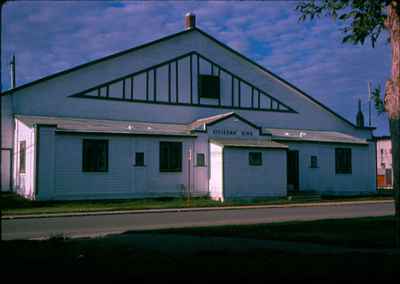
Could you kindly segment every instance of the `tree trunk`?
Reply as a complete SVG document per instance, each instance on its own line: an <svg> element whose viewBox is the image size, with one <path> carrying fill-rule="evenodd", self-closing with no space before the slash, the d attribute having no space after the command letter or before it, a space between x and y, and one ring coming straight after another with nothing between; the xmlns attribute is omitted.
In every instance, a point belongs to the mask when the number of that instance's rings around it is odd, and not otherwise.
<svg viewBox="0 0 400 284"><path fill-rule="evenodd" d="M400 91L400 17L396 10L397 5L400 5L400 1L394 0L388 5L388 13L385 25L390 35L390 40L392 51L392 60L391 79L387 80L385 91L385 109L389 117L390 130L392 146L392 163L394 179L393 180L393 191L395 203L395 215L396 229L395 231L396 247L400 248L400 160Z"/></svg>
<svg viewBox="0 0 400 284"><path fill-rule="evenodd" d="M400 189L399 191L400 183L400 149L399 151L400 145L400 119L389 119L391 137L392 147L392 157L393 179L393 191L395 203L395 223L396 221L395 237L396 247L400 247L400 201L399 203L400 197Z"/></svg>

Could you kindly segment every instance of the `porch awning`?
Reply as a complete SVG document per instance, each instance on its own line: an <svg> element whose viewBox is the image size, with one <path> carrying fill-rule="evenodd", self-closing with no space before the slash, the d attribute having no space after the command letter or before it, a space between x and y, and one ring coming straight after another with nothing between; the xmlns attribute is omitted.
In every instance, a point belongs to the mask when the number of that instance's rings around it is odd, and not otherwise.
<svg viewBox="0 0 400 284"><path fill-rule="evenodd" d="M210 142L211 143L219 145L226 147L233 147L254 148L259 148L280 149L287 149L288 147L289 146L283 144L268 140L258 140L254 139L250 140L244 139L211 139Z"/></svg>

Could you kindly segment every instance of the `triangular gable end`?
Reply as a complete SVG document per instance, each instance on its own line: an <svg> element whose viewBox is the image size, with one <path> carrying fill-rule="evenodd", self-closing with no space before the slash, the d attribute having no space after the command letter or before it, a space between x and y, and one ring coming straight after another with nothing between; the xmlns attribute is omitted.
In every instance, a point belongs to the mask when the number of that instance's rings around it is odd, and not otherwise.
<svg viewBox="0 0 400 284"><path fill-rule="evenodd" d="M75 94L70 95L70 97L93 99L160 104L184 105L198 107L212 107L232 109L264 111L296 113L296 111L270 94L256 86L234 74L225 68L195 51L183 55L136 72L101 84ZM229 81L230 89L229 97L221 98L212 102L197 95L197 86L196 86L198 75L203 74L200 70L200 66L209 65L209 73ZM189 86L189 98L183 99L180 90L181 73L186 74L190 74L187 78ZM163 77L165 89L157 85L160 77ZM248 90L248 93L242 93L242 90ZM158 94L163 91L163 95Z"/></svg>
<svg viewBox="0 0 400 284"><path fill-rule="evenodd" d="M255 138L259 136L271 135L262 133L262 128L261 128L239 115L232 112L201 119L200 119L191 124L195 127L194 131L206 132L209 137L242 138Z"/></svg>

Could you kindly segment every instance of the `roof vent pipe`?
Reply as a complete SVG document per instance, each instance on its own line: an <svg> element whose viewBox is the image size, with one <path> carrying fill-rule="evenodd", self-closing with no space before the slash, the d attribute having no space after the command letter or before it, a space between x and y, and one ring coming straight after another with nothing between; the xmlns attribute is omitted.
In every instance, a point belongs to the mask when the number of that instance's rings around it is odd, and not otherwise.
<svg viewBox="0 0 400 284"><path fill-rule="evenodd" d="M185 28L186 30L195 28L196 26L196 18L194 14L189 12L185 16Z"/></svg>

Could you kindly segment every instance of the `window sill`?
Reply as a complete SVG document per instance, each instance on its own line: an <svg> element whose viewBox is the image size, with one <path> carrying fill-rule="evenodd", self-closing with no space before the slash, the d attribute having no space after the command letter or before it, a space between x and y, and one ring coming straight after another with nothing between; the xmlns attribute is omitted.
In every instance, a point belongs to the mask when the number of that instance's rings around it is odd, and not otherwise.
<svg viewBox="0 0 400 284"><path fill-rule="evenodd" d="M220 98L216 97L209 97L201 96L198 98L203 99L213 99L217 100Z"/></svg>
<svg viewBox="0 0 400 284"><path fill-rule="evenodd" d="M147 167L147 165L132 165L135 167Z"/></svg>
<svg viewBox="0 0 400 284"><path fill-rule="evenodd" d="M197 167L204 168L209 166L206 165L195 165L195 167Z"/></svg>

